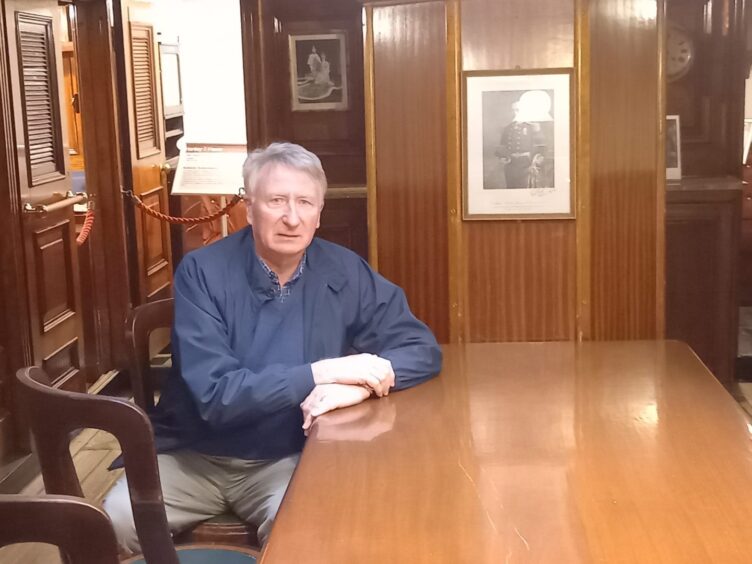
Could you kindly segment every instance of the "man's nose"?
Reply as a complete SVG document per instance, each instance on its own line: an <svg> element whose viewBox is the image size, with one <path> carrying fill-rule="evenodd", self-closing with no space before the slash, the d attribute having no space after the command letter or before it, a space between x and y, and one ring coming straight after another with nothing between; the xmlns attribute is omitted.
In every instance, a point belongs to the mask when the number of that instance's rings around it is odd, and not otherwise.
<svg viewBox="0 0 752 564"><path fill-rule="evenodd" d="M283 218L286 224L292 226L292 227L297 226L300 222L300 217L298 212L296 203L292 202L288 206L287 212Z"/></svg>

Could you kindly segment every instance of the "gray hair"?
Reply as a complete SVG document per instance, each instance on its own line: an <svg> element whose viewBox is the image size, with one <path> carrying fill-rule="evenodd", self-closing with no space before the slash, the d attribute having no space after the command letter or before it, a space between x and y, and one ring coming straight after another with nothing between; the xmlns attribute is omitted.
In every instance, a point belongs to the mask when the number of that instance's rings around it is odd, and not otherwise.
<svg viewBox="0 0 752 564"><path fill-rule="evenodd" d="M305 173L321 187L322 200L326 193L327 187L327 180L319 158L313 153L299 145L287 142L275 142L264 148L256 149L249 154L243 166L243 177L246 194L246 198L251 198L257 187L262 181L273 165L282 165Z"/></svg>

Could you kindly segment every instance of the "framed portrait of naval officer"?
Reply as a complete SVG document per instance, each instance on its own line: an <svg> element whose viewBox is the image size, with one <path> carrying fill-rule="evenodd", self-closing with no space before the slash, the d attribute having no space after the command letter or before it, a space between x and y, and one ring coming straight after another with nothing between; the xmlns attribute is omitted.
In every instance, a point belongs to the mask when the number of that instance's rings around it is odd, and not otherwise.
<svg viewBox="0 0 752 564"><path fill-rule="evenodd" d="M346 31L333 31L332 32L313 34L293 34L289 36L289 47L292 111L348 110L347 48Z"/></svg>
<svg viewBox="0 0 752 564"><path fill-rule="evenodd" d="M574 217L574 198L570 176L572 155L571 100L571 70L567 69L464 72L463 93L463 161L464 166L463 219L549 219Z"/></svg>

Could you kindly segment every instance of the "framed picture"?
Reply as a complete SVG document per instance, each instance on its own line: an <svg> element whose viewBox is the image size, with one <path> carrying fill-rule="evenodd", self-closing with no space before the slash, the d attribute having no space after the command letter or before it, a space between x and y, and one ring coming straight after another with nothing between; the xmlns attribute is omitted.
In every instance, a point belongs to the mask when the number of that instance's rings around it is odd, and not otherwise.
<svg viewBox="0 0 752 564"><path fill-rule="evenodd" d="M346 34L343 30L318 34L294 34L289 36L292 111L347 110L348 104L347 50Z"/></svg>
<svg viewBox="0 0 752 564"><path fill-rule="evenodd" d="M748 118L744 118L743 141L743 147L742 164L747 165L749 161L750 155L750 147L752 143L752 119Z"/></svg>
<svg viewBox="0 0 752 564"><path fill-rule="evenodd" d="M666 115L665 140L665 144L666 180L681 180L682 175L681 170L681 153L680 130L680 120L679 115Z"/></svg>
<svg viewBox="0 0 752 564"><path fill-rule="evenodd" d="M160 62L162 86L164 115L165 119L182 115L183 113L183 97L181 79L180 59L179 48L177 44L172 44L160 43Z"/></svg>
<svg viewBox="0 0 752 564"><path fill-rule="evenodd" d="M464 179L463 192L463 219L480 219L549 219L574 217L574 195L570 178L572 148L571 125L571 69L548 69L546 70L465 72L463 85L464 125L463 138Z"/></svg>

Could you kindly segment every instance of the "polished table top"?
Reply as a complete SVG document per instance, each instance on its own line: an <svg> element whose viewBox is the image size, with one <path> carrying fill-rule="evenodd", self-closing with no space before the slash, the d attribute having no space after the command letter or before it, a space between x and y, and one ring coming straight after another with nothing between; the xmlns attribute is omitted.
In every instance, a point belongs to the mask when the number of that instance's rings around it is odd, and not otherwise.
<svg viewBox="0 0 752 564"><path fill-rule="evenodd" d="M685 345L675 342L481 344L445 346L443 374L424 385L321 417L308 441L262 559L262 564L474 563L587 562L662 563L752 562L752 429L739 406Z"/></svg>

